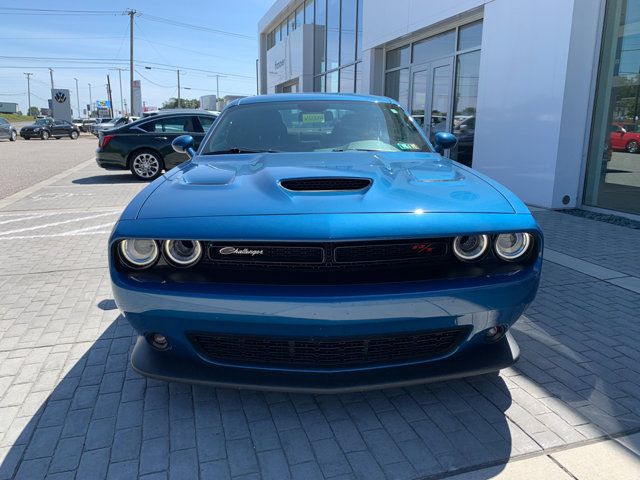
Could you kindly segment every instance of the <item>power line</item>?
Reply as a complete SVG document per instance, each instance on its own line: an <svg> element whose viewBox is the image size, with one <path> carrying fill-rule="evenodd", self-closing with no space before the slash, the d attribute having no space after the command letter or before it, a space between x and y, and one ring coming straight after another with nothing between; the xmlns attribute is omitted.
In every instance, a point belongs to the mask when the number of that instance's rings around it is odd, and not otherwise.
<svg viewBox="0 0 640 480"><path fill-rule="evenodd" d="M232 37L252 40L256 40L256 37L247 35L230 32L197 25L190 24L174 20L141 13L141 18L150 21L171 25L177 27L187 28L191 30L199 30Z"/></svg>

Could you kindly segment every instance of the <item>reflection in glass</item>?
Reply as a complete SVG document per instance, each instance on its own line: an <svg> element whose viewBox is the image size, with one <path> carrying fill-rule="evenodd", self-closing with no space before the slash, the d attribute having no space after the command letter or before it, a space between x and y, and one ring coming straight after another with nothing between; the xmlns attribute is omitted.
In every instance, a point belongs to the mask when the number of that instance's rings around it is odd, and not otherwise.
<svg viewBox="0 0 640 480"><path fill-rule="evenodd" d="M352 66L345 67L339 70L339 93L354 93L355 69L355 65L350 65Z"/></svg>
<svg viewBox="0 0 640 480"><path fill-rule="evenodd" d="M307 24L313 24L314 22L314 0L306 0L304 7L304 23Z"/></svg>
<svg viewBox="0 0 640 480"><path fill-rule="evenodd" d="M455 47L455 29L438 35L434 36L413 44L413 64L421 63L454 53Z"/></svg>
<svg viewBox="0 0 640 480"><path fill-rule="evenodd" d="M459 29L458 50L465 50L471 48L478 47L481 45L483 24L482 20L460 27Z"/></svg>
<svg viewBox="0 0 640 480"><path fill-rule="evenodd" d="M295 22L295 14L290 14L287 20L287 28L288 34L290 34L296 29Z"/></svg>
<svg viewBox="0 0 640 480"><path fill-rule="evenodd" d="M450 92L451 68L450 64L445 65L433 68L432 86L431 93L431 121L429 131L430 140L435 141L435 133L447 131L450 98Z"/></svg>
<svg viewBox="0 0 640 480"><path fill-rule="evenodd" d="M413 74L411 109L411 114L419 125L424 129L424 121L426 102L428 73L427 69L426 70L418 71Z"/></svg>
<svg viewBox="0 0 640 480"><path fill-rule="evenodd" d="M457 56L457 62L455 88L455 96L453 132L458 138L458 145L456 150L451 156L461 163L471 167L472 162L475 127L475 120L477 100L480 62L480 50Z"/></svg>
<svg viewBox="0 0 640 480"><path fill-rule="evenodd" d="M326 59L327 71L339 67L340 25L340 0L327 0L327 29L326 49L327 61Z"/></svg>
<svg viewBox="0 0 640 480"><path fill-rule="evenodd" d="M298 28L304 24L304 9L302 5L296 9L295 16L295 28Z"/></svg>
<svg viewBox="0 0 640 480"><path fill-rule="evenodd" d="M409 98L409 68L402 69L387 73L385 79L385 95L398 101L402 106L407 107Z"/></svg>
<svg viewBox="0 0 640 480"><path fill-rule="evenodd" d="M342 0L341 5L340 43L340 65L345 65L351 63L355 60L356 38L356 27L357 15L356 17L357 0Z"/></svg>
<svg viewBox="0 0 640 480"><path fill-rule="evenodd" d="M410 49L408 45L403 47L388 51L386 55L386 68L389 69L407 65L410 63Z"/></svg>
<svg viewBox="0 0 640 480"><path fill-rule="evenodd" d="M611 1L606 4L605 21L593 118L583 202L587 205L636 214L640 214L640 135L638 131L640 112L640 33L637 27L640 21L640 1Z"/></svg>
<svg viewBox="0 0 640 480"><path fill-rule="evenodd" d="M338 81L339 79L339 75L338 71L334 71L326 74L325 87L325 92L330 93L339 93L339 85Z"/></svg>

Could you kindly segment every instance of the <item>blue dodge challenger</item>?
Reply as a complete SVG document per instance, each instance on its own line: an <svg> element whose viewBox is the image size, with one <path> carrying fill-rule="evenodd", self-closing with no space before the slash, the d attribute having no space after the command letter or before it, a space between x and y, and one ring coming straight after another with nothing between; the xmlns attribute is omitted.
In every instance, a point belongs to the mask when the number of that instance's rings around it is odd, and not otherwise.
<svg viewBox="0 0 640 480"><path fill-rule="evenodd" d="M336 94L283 94L240 99L228 106L195 153L191 136L177 137L173 147L192 159L153 181L131 201L116 224L109 242L110 271L116 304L139 335L131 359L135 370L149 377L225 386L309 392L336 392L404 385L494 372L514 364L520 352L509 330L534 298L539 283L543 244L542 233L526 206L506 188L475 171L441 156L442 151L455 145L455 136L439 132L435 148L397 102L382 97Z"/></svg>

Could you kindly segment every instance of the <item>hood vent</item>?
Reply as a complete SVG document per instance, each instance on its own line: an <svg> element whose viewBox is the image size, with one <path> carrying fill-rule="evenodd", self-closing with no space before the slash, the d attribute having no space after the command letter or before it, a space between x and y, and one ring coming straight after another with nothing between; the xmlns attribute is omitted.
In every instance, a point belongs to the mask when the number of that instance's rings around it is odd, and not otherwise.
<svg viewBox="0 0 640 480"><path fill-rule="evenodd" d="M281 180L280 184L284 189L292 191L310 192L331 191L357 191L367 189L372 183L372 179L368 178L344 177L324 177L320 178L298 178Z"/></svg>

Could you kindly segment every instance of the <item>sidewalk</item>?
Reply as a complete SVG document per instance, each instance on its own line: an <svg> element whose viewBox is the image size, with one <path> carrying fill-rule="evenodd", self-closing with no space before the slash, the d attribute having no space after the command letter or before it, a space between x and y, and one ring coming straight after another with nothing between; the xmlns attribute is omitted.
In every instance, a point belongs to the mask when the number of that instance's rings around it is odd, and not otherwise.
<svg viewBox="0 0 640 480"><path fill-rule="evenodd" d="M343 395L293 395L211 388L148 380L131 371L128 360L134 333L114 306L106 265L106 239L118 213L143 185L130 182L129 175L105 172L87 163L68 174L0 202L0 479L126 478L297 479L503 479L640 479L640 231L551 211L534 212L545 234L545 261L539 296L512 330L522 352L521 361L499 374L412 387Z"/></svg>

